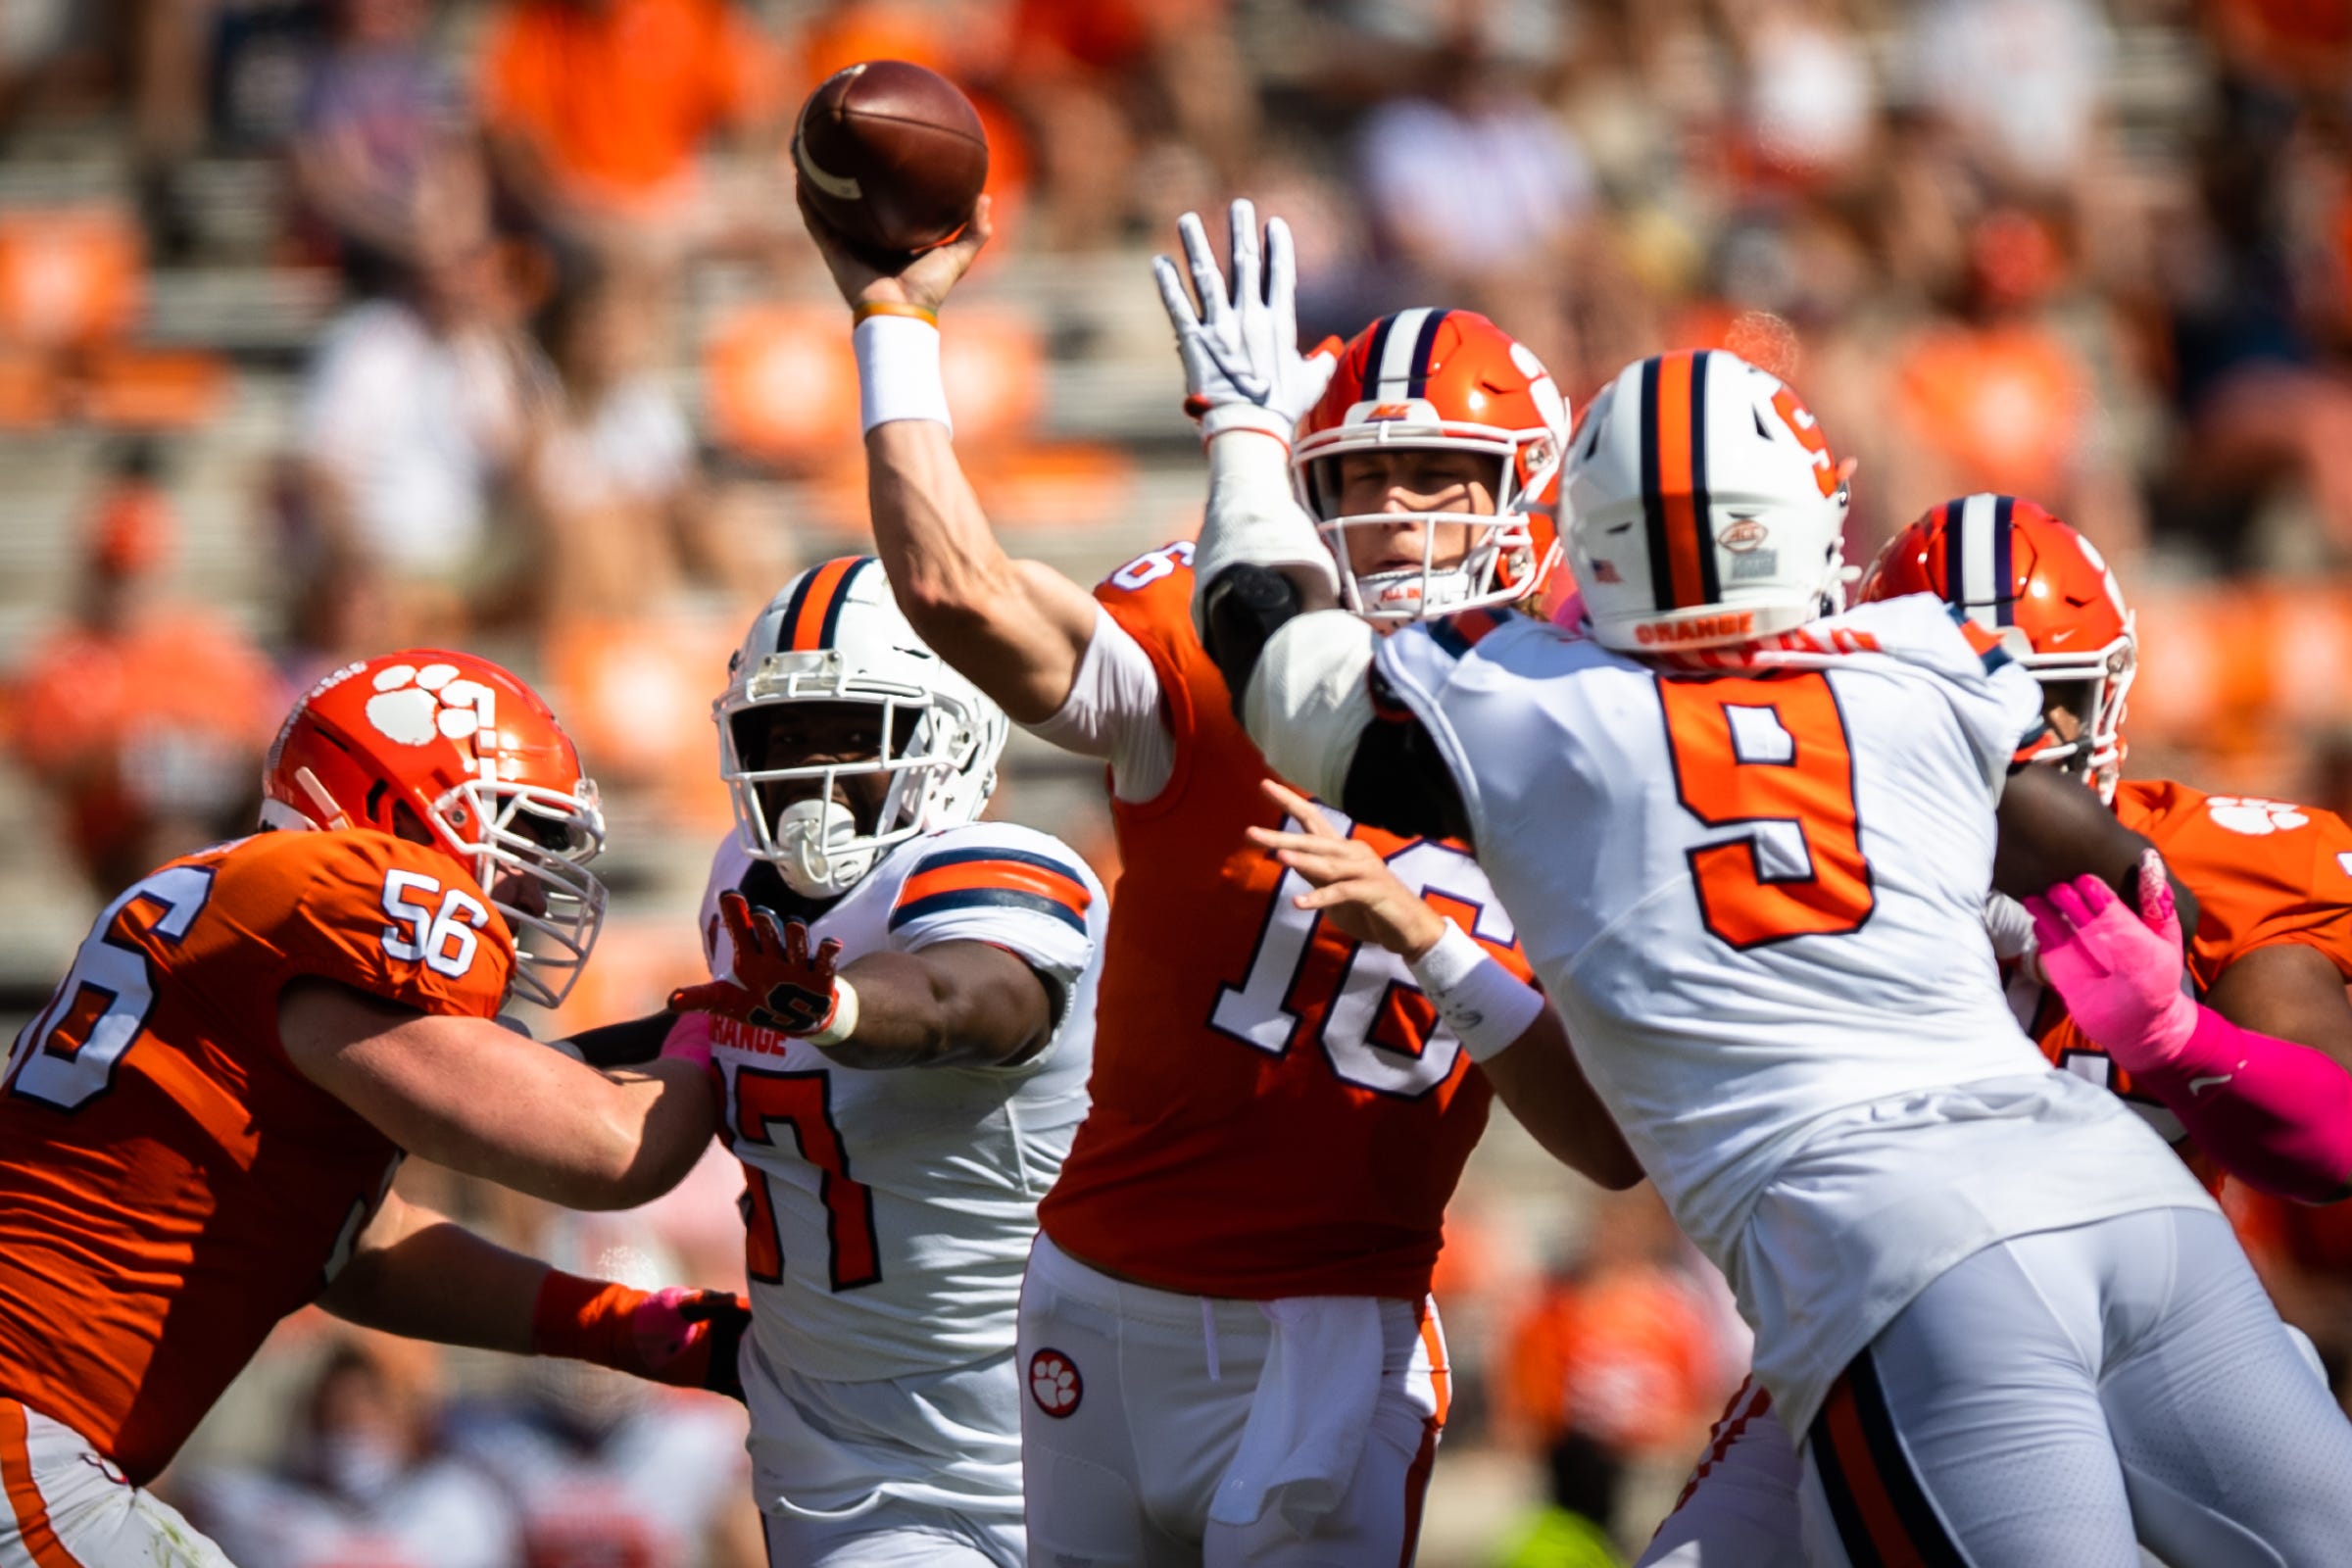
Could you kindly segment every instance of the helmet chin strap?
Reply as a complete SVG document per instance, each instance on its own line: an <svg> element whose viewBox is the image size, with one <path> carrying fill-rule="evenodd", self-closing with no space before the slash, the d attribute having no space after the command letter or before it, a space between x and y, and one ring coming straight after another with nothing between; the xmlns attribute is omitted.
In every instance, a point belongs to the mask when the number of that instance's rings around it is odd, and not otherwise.
<svg viewBox="0 0 2352 1568"><path fill-rule="evenodd" d="M807 899L831 899L846 893L872 868L875 854L870 844L851 846L858 835L855 814L830 798L795 801L778 813L774 826L774 842L781 855L777 867L788 887Z"/></svg>

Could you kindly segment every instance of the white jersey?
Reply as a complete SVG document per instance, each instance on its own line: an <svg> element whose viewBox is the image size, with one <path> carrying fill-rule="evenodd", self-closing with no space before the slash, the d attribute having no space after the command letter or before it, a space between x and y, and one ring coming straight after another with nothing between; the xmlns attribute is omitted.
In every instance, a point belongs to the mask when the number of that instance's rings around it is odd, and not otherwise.
<svg viewBox="0 0 2352 1568"><path fill-rule="evenodd" d="M1107 901L1080 857L1051 837L1013 824L978 823L927 834L901 845L810 926L812 941L840 940L843 965L875 951L909 953L954 940L984 942L1016 954L1059 992L1055 1034L1040 1054L1016 1065L867 1070L838 1065L808 1042L719 1020L711 1054L727 1087L725 1137L747 1169L747 1250L757 1344L767 1364L812 1380L866 1381L942 1372L1004 1352L1013 1343L1018 1293L1040 1200L1053 1183L1087 1105L1096 984ZM730 953L715 902L760 867L730 838L715 857L702 922L713 976L732 979Z"/></svg>
<svg viewBox="0 0 2352 1568"><path fill-rule="evenodd" d="M1800 1433L1829 1382L1936 1274L1993 1241L2150 1206L2210 1203L2174 1156L2112 1096L2051 1071L2009 1012L1984 926L1998 798L2017 743L2040 718L2038 686L2022 668L1968 639L1937 600L1924 596L1868 606L1784 638L1791 646L1731 672L1657 667L1522 615L1425 623L1383 640L1376 671L1435 738L1458 786L1482 862L1570 1031L1587 1073L1687 1233L1725 1273L1757 1336L1756 1372Z"/></svg>

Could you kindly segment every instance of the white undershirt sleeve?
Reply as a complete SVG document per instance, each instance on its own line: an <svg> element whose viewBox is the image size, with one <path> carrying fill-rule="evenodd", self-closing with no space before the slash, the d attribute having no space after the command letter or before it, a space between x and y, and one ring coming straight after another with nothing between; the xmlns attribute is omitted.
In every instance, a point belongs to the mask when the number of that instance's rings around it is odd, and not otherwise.
<svg viewBox="0 0 2352 1568"><path fill-rule="evenodd" d="M1175 743L1165 714L1159 671L1136 638L1098 604L1095 628L1064 704L1051 716L1027 727L1040 738L1073 753L1105 760L1110 764L1114 796L1131 804L1151 801L1165 789L1174 772Z"/></svg>

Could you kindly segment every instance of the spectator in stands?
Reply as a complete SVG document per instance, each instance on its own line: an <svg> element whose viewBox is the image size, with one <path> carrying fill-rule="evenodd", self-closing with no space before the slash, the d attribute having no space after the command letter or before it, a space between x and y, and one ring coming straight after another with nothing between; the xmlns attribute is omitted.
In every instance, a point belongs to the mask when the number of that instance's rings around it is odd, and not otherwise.
<svg viewBox="0 0 2352 1568"><path fill-rule="evenodd" d="M482 50L479 95L496 170L504 186L551 235L600 252L668 257L693 236L697 155L712 137L731 131L752 140L777 109L773 61L765 38L726 0L514 0L492 25Z"/></svg>
<svg viewBox="0 0 2352 1568"><path fill-rule="evenodd" d="M235 624L164 594L177 524L158 483L156 449L135 441L121 452L89 518L85 558L69 621L34 644L16 690L13 751L64 812L71 846L98 892L108 897L161 861L247 828L252 819L260 760L281 711L267 662Z"/></svg>
<svg viewBox="0 0 2352 1568"><path fill-rule="evenodd" d="M287 621L277 660L281 710L285 710L337 667L401 645L391 630L394 618L391 590L381 567L350 551L336 551L298 568L283 603Z"/></svg>
<svg viewBox="0 0 2352 1568"><path fill-rule="evenodd" d="M2174 401L2184 436L2161 495L2166 524L2196 537L2225 570L2244 566L2255 516L2278 501L2301 502L2340 556L2352 555L2352 370L2344 357L2352 342L2352 314L2344 305L2352 279L2352 164L2338 140L2331 158L2308 122L2272 100L2236 93L2228 100L2229 123L2199 149L2196 208L2174 227L2161 254ZM2338 225L2332 234L2307 232L2324 212ZM2300 216L2308 229L2301 234L2287 221Z"/></svg>
<svg viewBox="0 0 2352 1568"><path fill-rule="evenodd" d="M1138 223L1156 235L1178 211L1212 206L1220 191L1246 179L1260 152L1258 100L1233 32L1230 0L1013 0L999 87L1032 130L1043 207L1041 238L1049 249L1080 250L1115 242Z"/></svg>
<svg viewBox="0 0 2352 1568"><path fill-rule="evenodd" d="M1910 66L1921 96L1962 133L1980 164L2004 184L2027 196L2062 190L2084 172L2101 117L2107 73L2113 61L2115 44L2097 0L1936 0L1919 11L1909 29Z"/></svg>
<svg viewBox="0 0 2352 1568"><path fill-rule="evenodd" d="M350 1329L335 1341L298 1408L278 1463L268 1470L228 1468L192 1477L186 1494L189 1516L242 1568L508 1568L523 1561L514 1515L505 1496L477 1468L441 1450L439 1347Z"/></svg>
<svg viewBox="0 0 2352 1568"><path fill-rule="evenodd" d="M2101 361L2111 367L2120 354L2106 339L2112 319L2094 304L2070 318L2064 308L2077 280L2073 261L2052 220L2023 209L1999 206L1967 226L1963 268L1946 309L1886 344L1890 375L1873 438L1887 443L1864 462L1884 465L1875 498L1897 523L1945 496L1985 490L2042 497L2109 553L2128 558L2145 533L2138 499L2119 466L2120 445Z"/></svg>
<svg viewBox="0 0 2352 1568"><path fill-rule="evenodd" d="M318 536L318 556L355 558L382 569L393 600L392 631L399 640L447 639L463 628L466 598L481 587L489 520L520 451L525 400L538 376L535 354L514 323L513 290L479 202L442 207L417 230L420 254L393 293L350 307L325 332L304 388L294 438L306 522Z"/></svg>
<svg viewBox="0 0 2352 1568"><path fill-rule="evenodd" d="M1613 1498L1616 1479L1627 1467L1645 1462L1681 1463L1701 1442L1725 1393L1723 1348L1704 1296L1681 1263L1684 1245L1652 1190L1645 1187L1601 1198L1593 1211L1592 1232L1575 1260L1544 1281L1507 1335L1497 1427L1520 1445L1548 1456L1579 1483L1568 1491L1588 1500Z"/></svg>
<svg viewBox="0 0 2352 1568"><path fill-rule="evenodd" d="M587 617L624 617L656 611L684 584L689 564L710 562L694 440L684 413L656 368L664 312L653 278L641 270L585 265L556 294L541 314L537 339L554 372L548 394L533 400L522 467L522 501L537 534L535 589L541 608Z"/></svg>
<svg viewBox="0 0 2352 1568"><path fill-rule="evenodd" d="M479 181L458 81L429 44L431 0L336 0L332 44L311 73L291 152L296 185L313 218L326 229L343 268L363 293L381 292L402 267L416 263L422 216L445 203L462 200Z"/></svg>
<svg viewBox="0 0 2352 1568"><path fill-rule="evenodd" d="M1467 30L1424 56L1421 90L1380 105L1363 125L1356 152L1357 172L1379 248L1403 273L1395 286L1411 292L1385 303L1387 308L1438 301L1484 311L1544 354L1556 345L1562 330L1549 317L1573 240L1595 197L1591 170L1573 135L1535 97L1526 72L1517 62L1487 52L1478 32Z"/></svg>

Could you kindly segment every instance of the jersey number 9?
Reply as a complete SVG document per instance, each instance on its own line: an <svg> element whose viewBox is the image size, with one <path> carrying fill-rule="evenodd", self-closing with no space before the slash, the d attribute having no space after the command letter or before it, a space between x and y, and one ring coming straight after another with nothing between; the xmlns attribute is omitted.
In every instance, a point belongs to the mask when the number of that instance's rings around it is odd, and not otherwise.
<svg viewBox="0 0 2352 1568"><path fill-rule="evenodd" d="M1826 675L1812 672L1748 678L1660 679L1658 685L1681 804L1709 828L1746 828L1747 833L1687 851L1704 925L1732 948L1743 950L1797 936L1845 934L1860 929L1876 906L1870 871L1861 850L1851 752L1842 714Z"/></svg>

